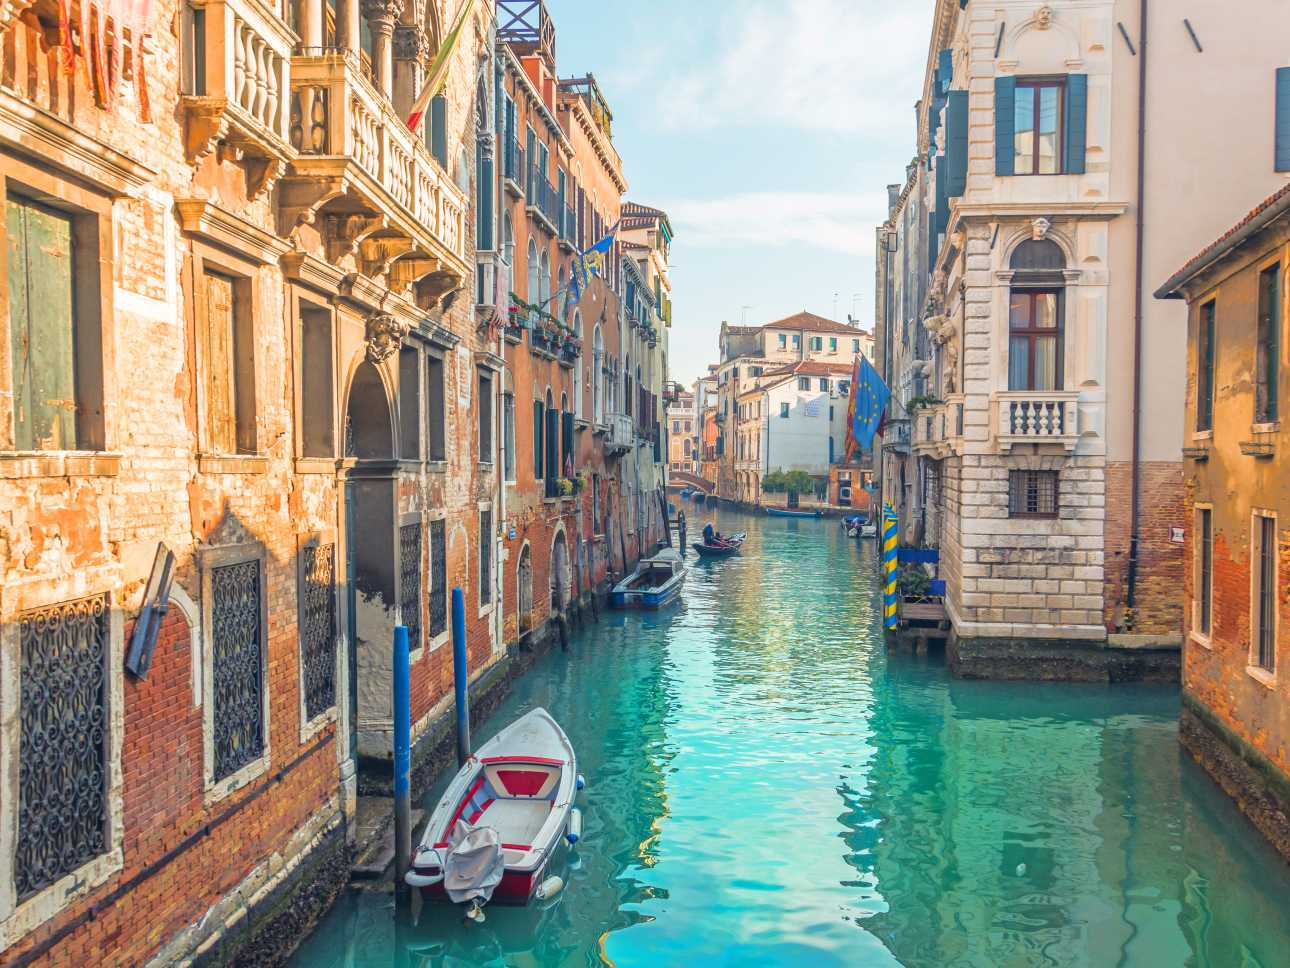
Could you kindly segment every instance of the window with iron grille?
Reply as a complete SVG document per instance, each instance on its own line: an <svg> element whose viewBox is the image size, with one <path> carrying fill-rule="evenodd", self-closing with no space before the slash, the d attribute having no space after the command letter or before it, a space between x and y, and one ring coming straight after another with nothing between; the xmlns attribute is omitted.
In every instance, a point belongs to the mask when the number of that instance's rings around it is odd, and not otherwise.
<svg viewBox="0 0 1290 968"><path fill-rule="evenodd" d="M1197 510L1197 524L1196 533L1198 562L1196 598L1197 602L1196 623L1196 631L1207 637L1211 632L1212 598L1212 510L1207 508Z"/></svg>
<svg viewBox="0 0 1290 968"><path fill-rule="evenodd" d="M262 755L264 748L264 664L260 560L254 560L211 568L211 621L213 684L214 779L218 781L233 774Z"/></svg>
<svg viewBox="0 0 1290 968"><path fill-rule="evenodd" d="M492 602L492 556L494 547L491 509L480 511L479 560L479 599L481 607Z"/></svg>
<svg viewBox="0 0 1290 968"><path fill-rule="evenodd" d="M335 573L335 545L330 543L324 544L313 543L303 547L301 561L300 616L300 645L304 684L306 720L312 721L333 707L336 701L335 658L336 624Z"/></svg>
<svg viewBox="0 0 1290 968"><path fill-rule="evenodd" d="M430 589L428 605L429 617L428 634L432 640L446 630L447 609L446 550L446 532L444 519L430 521Z"/></svg>
<svg viewBox="0 0 1290 968"><path fill-rule="evenodd" d="M1212 430L1213 424L1214 383L1215 367L1215 301L1211 300L1201 307L1200 314L1198 338L1196 427L1197 432Z"/></svg>
<svg viewBox="0 0 1290 968"><path fill-rule="evenodd" d="M402 621L408 630L410 651L414 651L421 647L421 604L423 543L421 522L416 522L400 527L400 600Z"/></svg>
<svg viewBox="0 0 1290 968"><path fill-rule="evenodd" d="M1278 420L1279 405L1278 398L1281 317L1280 310L1280 266L1274 265L1260 273L1258 297L1255 423L1269 423Z"/></svg>
<svg viewBox="0 0 1290 968"><path fill-rule="evenodd" d="M1056 471L1015 470L1009 472L1009 516L1020 518L1051 518L1057 516L1058 475Z"/></svg>
<svg viewBox="0 0 1290 968"><path fill-rule="evenodd" d="M1257 516L1255 520L1258 538L1256 566L1255 610L1256 654L1254 658L1257 666L1269 672L1275 672L1275 651L1277 626L1276 605L1277 579L1277 542L1276 517Z"/></svg>
<svg viewBox="0 0 1290 968"><path fill-rule="evenodd" d="M109 647L108 605L104 597L94 597L21 613L18 617L20 649L20 695L19 804L17 841L14 853L14 875L18 900L24 900L107 851L108 717L105 656Z"/></svg>

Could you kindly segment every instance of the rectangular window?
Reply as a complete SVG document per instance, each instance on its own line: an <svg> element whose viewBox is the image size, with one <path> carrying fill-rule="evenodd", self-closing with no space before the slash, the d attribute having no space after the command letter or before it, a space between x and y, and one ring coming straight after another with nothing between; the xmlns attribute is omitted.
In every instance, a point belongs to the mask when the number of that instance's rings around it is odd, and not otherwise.
<svg viewBox="0 0 1290 968"><path fill-rule="evenodd" d="M782 402L780 408L780 414L781 418L786 418L789 416L790 406L788 402Z"/></svg>
<svg viewBox="0 0 1290 968"><path fill-rule="evenodd" d="M1212 510L1208 508L1197 509L1196 530L1196 587L1195 591L1196 605L1195 626L1198 633L1207 637L1211 635L1212 613L1212 581L1213 561Z"/></svg>
<svg viewBox="0 0 1290 968"><path fill-rule="evenodd" d="M1256 404L1255 423L1269 423L1278 420L1278 393L1281 319L1280 306L1280 265L1273 265L1261 272L1259 278L1259 294L1257 340Z"/></svg>
<svg viewBox="0 0 1290 968"><path fill-rule="evenodd" d="M838 384L838 392L843 395L849 395L850 383L848 380L840 380Z"/></svg>
<svg viewBox="0 0 1290 968"><path fill-rule="evenodd" d="M1009 516L1016 518L1053 518L1057 516L1058 473L1054 471L1034 471L1023 470L1009 472Z"/></svg>
<svg viewBox="0 0 1290 968"><path fill-rule="evenodd" d="M494 545L491 508L480 512L479 554L480 558L479 583L479 599L481 607L492 603L492 560Z"/></svg>
<svg viewBox="0 0 1290 968"><path fill-rule="evenodd" d="M218 781L232 775L262 756L264 748L264 642L262 618L261 563L259 558L211 568L210 572L214 771L214 780Z"/></svg>
<svg viewBox="0 0 1290 968"><path fill-rule="evenodd" d="M430 541L430 593L428 597L428 638L432 641L447 630L446 528L445 521L440 519L430 521L429 535Z"/></svg>
<svg viewBox="0 0 1290 968"><path fill-rule="evenodd" d="M819 390L828 392L829 388L829 380L826 378L819 378Z"/></svg>
<svg viewBox="0 0 1290 968"><path fill-rule="evenodd" d="M860 353L860 339L852 339L852 349L853 353Z"/></svg>
<svg viewBox="0 0 1290 968"><path fill-rule="evenodd" d="M542 401L534 401L533 418L533 434L532 441L534 477L538 480L544 479L544 428L545 424L544 407Z"/></svg>
<svg viewBox="0 0 1290 968"><path fill-rule="evenodd" d="M783 333L777 333L778 345L780 349L785 349L787 346L787 334Z"/></svg>
<svg viewBox="0 0 1290 968"><path fill-rule="evenodd" d="M1275 517L1256 514L1253 520L1256 532L1252 571L1255 584L1253 597L1254 665L1268 672L1275 672L1277 621L1277 521Z"/></svg>
<svg viewBox="0 0 1290 968"><path fill-rule="evenodd" d="M73 219L10 195L6 205L6 221L15 446L17 450L73 450L83 445L78 436L77 417L81 403L77 385L77 321L73 280L76 257Z"/></svg>
<svg viewBox="0 0 1290 968"><path fill-rule="evenodd" d="M420 521L400 526L399 541L399 561L400 583L399 594L401 621L408 629L410 651L414 652L422 646L421 632L422 628L422 600L423 530Z"/></svg>
<svg viewBox="0 0 1290 968"><path fill-rule="evenodd" d="M307 307L302 303L300 313L302 350L301 367L301 415L300 419L301 455L307 458L326 458L335 456L333 409L333 358L332 319L330 311L315 307Z"/></svg>
<svg viewBox="0 0 1290 968"><path fill-rule="evenodd" d="M801 338L800 334L793 334L792 339L792 344L795 349L800 348L801 342Z"/></svg>
<svg viewBox="0 0 1290 968"><path fill-rule="evenodd" d="M399 454L403 460L420 461L422 457L420 395L419 350L405 346L399 350Z"/></svg>
<svg viewBox="0 0 1290 968"><path fill-rule="evenodd" d="M838 341L836 337L832 337L829 339L830 349L830 353L836 353L838 349Z"/></svg>
<svg viewBox="0 0 1290 968"><path fill-rule="evenodd" d="M109 720L106 656L110 653L109 608L105 597L93 597L21 613L17 617L20 656L17 725L19 731L17 835L13 858L16 893L20 902L108 851L108 741L105 734Z"/></svg>
<svg viewBox="0 0 1290 968"><path fill-rule="evenodd" d="M504 479L508 482L514 482L516 471L515 448L516 443L515 426L515 406L513 393L503 395L503 465Z"/></svg>
<svg viewBox="0 0 1290 968"><path fill-rule="evenodd" d="M494 463L493 430L493 381L491 371L481 368L478 372L478 452L480 461L489 464Z"/></svg>
<svg viewBox="0 0 1290 968"><path fill-rule="evenodd" d="M807 377L799 377L798 382L798 389L801 391L810 391L810 379Z"/></svg>
<svg viewBox="0 0 1290 968"><path fill-rule="evenodd" d="M213 454L256 454L254 343L249 281L208 270L203 273L206 317L205 364L205 394L208 443Z"/></svg>
<svg viewBox="0 0 1290 968"><path fill-rule="evenodd" d="M1016 289L1010 294L1009 390L1050 391L1062 389L1063 348L1062 344L1063 290Z"/></svg>
<svg viewBox="0 0 1290 968"><path fill-rule="evenodd" d="M1215 301L1211 300L1200 308L1200 313L1198 337L1196 427L1197 431L1212 431L1213 415L1215 361Z"/></svg>
<svg viewBox="0 0 1290 968"><path fill-rule="evenodd" d="M524 174L526 181L525 194L532 199L534 191L534 179L536 160L536 137L532 128L526 126L526 148L527 170Z"/></svg>
<svg viewBox="0 0 1290 968"><path fill-rule="evenodd" d="M672 420L672 434L679 434L681 431L681 424L679 420Z"/></svg>
<svg viewBox="0 0 1290 968"><path fill-rule="evenodd" d="M1062 170L1062 129L1065 80L1059 78L1034 80L1019 80L1016 84L1014 111L1014 173L1018 175L1035 174L1060 174Z"/></svg>
<svg viewBox="0 0 1290 968"><path fill-rule="evenodd" d="M426 365L427 460L441 462L446 460L446 415L445 368L444 359L427 353L425 360Z"/></svg>
<svg viewBox="0 0 1290 968"><path fill-rule="evenodd" d="M811 349L814 351L822 351L823 347L823 337L813 337L811 341Z"/></svg>
<svg viewBox="0 0 1290 968"><path fill-rule="evenodd" d="M306 721L312 721L336 705L336 637L337 629L335 583L335 546L331 543L312 542L302 549L300 562L299 635Z"/></svg>
<svg viewBox="0 0 1290 968"><path fill-rule="evenodd" d="M447 158L447 100L442 94L431 99L428 121L430 132L429 142L431 153L442 169L447 171L448 167Z"/></svg>

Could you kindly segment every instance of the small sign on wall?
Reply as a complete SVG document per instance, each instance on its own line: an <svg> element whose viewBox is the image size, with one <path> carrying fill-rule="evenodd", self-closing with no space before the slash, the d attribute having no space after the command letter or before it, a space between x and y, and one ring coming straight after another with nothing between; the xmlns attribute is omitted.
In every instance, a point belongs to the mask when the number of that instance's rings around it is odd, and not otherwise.
<svg viewBox="0 0 1290 968"><path fill-rule="evenodd" d="M1185 535L1184 528L1180 526L1172 526L1170 529L1170 540L1172 543L1183 544L1185 543Z"/></svg>

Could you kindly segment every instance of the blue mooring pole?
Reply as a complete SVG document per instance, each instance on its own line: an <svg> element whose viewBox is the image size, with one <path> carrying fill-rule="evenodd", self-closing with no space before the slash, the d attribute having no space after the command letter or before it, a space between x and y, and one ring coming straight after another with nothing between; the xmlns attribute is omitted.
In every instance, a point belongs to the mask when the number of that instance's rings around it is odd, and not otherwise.
<svg viewBox="0 0 1290 968"><path fill-rule="evenodd" d="M464 765L471 753L468 695L468 664L463 591L459 586L452 589L452 625L454 686L457 723L457 753L459 766Z"/></svg>
<svg viewBox="0 0 1290 968"><path fill-rule="evenodd" d="M409 638L407 626L395 626L393 646L393 725L395 841L395 861L396 889L401 893L406 891L404 877L411 864L411 816L409 775L410 769L410 695Z"/></svg>

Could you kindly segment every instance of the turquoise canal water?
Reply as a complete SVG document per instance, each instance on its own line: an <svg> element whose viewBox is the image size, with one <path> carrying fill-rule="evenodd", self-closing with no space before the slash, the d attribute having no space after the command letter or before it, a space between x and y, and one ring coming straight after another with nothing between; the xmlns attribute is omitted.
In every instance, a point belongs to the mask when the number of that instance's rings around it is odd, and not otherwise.
<svg viewBox="0 0 1290 968"><path fill-rule="evenodd" d="M568 730L586 778L583 842L557 862L569 886L549 905L525 909L489 908L485 926L464 926L451 908L429 907L416 927L396 930L389 895L347 894L296 956L299 966L706 966L710 965L1105 966L1284 966L1290 964L1290 871L1178 748L1178 692L1168 688L1003 684L952 681L939 659L887 653L880 636L870 547L846 541L837 522L769 519L722 511L717 527L750 532L742 557L692 567L681 604L658 616L608 613L538 663L476 737L480 742L527 709L544 705ZM690 509L692 535L709 515Z"/></svg>

